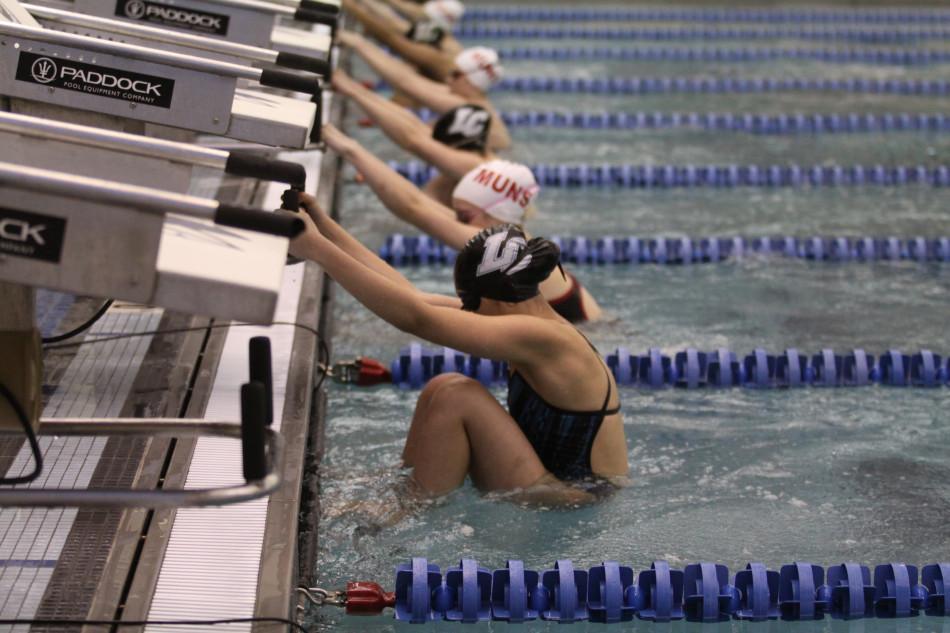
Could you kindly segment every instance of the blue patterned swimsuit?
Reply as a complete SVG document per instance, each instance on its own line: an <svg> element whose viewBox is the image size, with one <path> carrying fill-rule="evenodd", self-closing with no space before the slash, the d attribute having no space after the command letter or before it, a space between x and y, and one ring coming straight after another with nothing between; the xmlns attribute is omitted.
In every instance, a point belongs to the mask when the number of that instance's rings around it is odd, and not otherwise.
<svg viewBox="0 0 950 633"><path fill-rule="evenodd" d="M599 411L569 411L548 404L517 371L509 374L507 403L509 412L524 433L547 470L560 480L578 480L594 477L591 465L591 453L594 440L605 418L619 412L620 407L608 409L612 391L612 382L605 366L604 370L608 384L607 394Z"/></svg>

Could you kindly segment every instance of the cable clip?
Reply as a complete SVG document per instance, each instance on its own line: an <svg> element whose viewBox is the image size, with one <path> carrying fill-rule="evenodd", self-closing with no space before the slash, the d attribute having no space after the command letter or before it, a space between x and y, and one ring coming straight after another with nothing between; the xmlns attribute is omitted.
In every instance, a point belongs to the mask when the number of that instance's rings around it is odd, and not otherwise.
<svg viewBox="0 0 950 633"><path fill-rule="evenodd" d="M297 588L298 594L302 596L311 604L318 607L327 605L345 607L347 600L345 592L337 591L331 591L320 588L307 588L302 586Z"/></svg>
<svg viewBox="0 0 950 633"><path fill-rule="evenodd" d="M372 358L358 357L356 359L334 363L327 371L327 375L333 378L336 382L346 384L354 384L358 386L370 386L392 382L392 375L390 371L381 361Z"/></svg>

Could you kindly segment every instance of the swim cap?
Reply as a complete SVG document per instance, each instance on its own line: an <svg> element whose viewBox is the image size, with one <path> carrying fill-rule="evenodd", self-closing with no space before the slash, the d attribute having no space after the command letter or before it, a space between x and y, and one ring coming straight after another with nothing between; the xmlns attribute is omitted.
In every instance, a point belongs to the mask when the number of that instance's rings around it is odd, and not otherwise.
<svg viewBox="0 0 950 633"><path fill-rule="evenodd" d="M499 62L499 56L495 50L485 47L474 47L466 49L459 53L455 59L455 64L458 70L466 76L469 81L482 92L486 92L503 77L503 69Z"/></svg>
<svg viewBox="0 0 950 633"><path fill-rule="evenodd" d="M523 165L503 160L491 160L473 169L464 175L453 191L452 196L474 205L493 217L506 222L521 223L525 216L526 210L533 201L540 189L534 176L530 169Z"/></svg>
<svg viewBox="0 0 950 633"><path fill-rule="evenodd" d="M444 28L434 21L428 20L413 22L405 36L415 42L427 44L433 46L438 46L444 37L445 33Z"/></svg>
<svg viewBox="0 0 950 633"><path fill-rule="evenodd" d="M464 5L459 0L430 0L423 5L423 10L428 17L445 29L451 29L457 21L461 18L465 11Z"/></svg>
<svg viewBox="0 0 950 633"><path fill-rule="evenodd" d="M491 122L491 114L483 107L472 104L466 104L452 109L442 115L434 125L432 135L434 139L448 146L460 149L482 151L486 148Z"/></svg>
<svg viewBox="0 0 950 633"><path fill-rule="evenodd" d="M454 275L456 291L462 302L462 309L470 311L477 310L483 297L500 301L518 303L539 295L539 283L546 279L558 264L560 256L558 245L543 238L526 239L524 232L517 225L508 224L490 227L480 232L467 243L459 253L455 262Z"/></svg>

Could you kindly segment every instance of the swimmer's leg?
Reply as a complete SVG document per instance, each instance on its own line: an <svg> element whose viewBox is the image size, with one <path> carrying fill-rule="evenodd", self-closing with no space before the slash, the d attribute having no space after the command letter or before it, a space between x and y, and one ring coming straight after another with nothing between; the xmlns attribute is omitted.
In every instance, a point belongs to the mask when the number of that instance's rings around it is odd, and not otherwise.
<svg viewBox="0 0 950 633"><path fill-rule="evenodd" d="M531 487L548 473L517 424L492 395L476 380L455 373L439 375L427 384L418 401L403 453L404 465L413 468L413 480L430 495L444 494L460 486L469 472L478 488L489 491Z"/></svg>

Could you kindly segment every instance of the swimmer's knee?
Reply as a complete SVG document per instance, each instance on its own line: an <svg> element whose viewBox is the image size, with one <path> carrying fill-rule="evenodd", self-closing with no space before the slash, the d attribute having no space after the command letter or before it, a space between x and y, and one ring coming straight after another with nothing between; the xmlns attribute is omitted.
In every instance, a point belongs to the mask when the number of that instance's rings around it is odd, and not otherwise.
<svg viewBox="0 0 950 633"><path fill-rule="evenodd" d="M426 384L420 399L426 398L428 408L440 409L444 407L457 412L460 398L476 391L485 391L484 387L478 381L459 373L452 372L436 376Z"/></svg>

